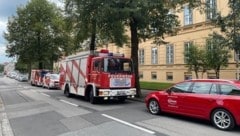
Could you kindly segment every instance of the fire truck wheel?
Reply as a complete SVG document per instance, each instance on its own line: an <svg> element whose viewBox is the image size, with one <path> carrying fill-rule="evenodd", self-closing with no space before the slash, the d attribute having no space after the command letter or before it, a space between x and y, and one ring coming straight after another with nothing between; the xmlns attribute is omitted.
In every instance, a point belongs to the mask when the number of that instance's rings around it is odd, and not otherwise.
<svg viewBox="0 0 240 136"><path fill-rule="evenodd" d="M92 88L89 94L89 99L91 104L95 104L96 102L96 98L94 96Z"/></svg>
<svg viewBox="0 0 240 136"><path fill-rule="evenodd" d="M66 97L71 97L72 95L69 90L69 86L66 86L65 89L64 93Z"/></svg>

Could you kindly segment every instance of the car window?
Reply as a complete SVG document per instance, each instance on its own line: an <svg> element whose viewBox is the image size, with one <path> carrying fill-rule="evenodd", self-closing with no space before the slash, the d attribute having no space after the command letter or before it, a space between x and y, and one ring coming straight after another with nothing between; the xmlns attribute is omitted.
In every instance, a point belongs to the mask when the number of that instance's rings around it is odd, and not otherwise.
<svg viewBox="0 0 240 136"><path fill-rule="evenodd" d="M196 82L193 84L192 93L205 94L209 94L211 87L212 87L212 83L206 82Z"/></svg>
<svg viewBox="0 0 240 136"><path fill-rule="evenodd" d="M224 84L220 84L220 88L221 94L230 95L239 95L240 94L240 90L237 88L231 85Z"/></svg>
<svg viewBox="0 0 240 136"><path fill-rule="evenodd" d="M171 93L172 92L181 93L185 93L189 92L189 89L192 83L193 82L185 82L177 84L170 88Z"/></svg>
<svg viewBox="0 0 240 136"><path fill-rule="evenodd" d="M210 91L210 94L218 94L217 87L217 85L215 84L213 84Z"/></svg>

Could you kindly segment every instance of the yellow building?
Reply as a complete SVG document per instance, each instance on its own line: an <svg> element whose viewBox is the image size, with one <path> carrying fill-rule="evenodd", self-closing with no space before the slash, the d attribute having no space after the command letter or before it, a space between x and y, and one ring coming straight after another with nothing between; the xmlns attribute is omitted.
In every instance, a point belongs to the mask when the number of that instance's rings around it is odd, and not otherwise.
<svg viewBox="0 0 240 136"><path fill-rule="evenodd" d="M188 71L188 67L187 69L184 56L184 50L189 47L189 45L191 42L197 45L204 45L209 34L213 33L215 31L219 31L219 29L212 25L209 20L214 16L216 12L221 11L225 16L228 12L228 0L208 0L211 10L206 13L201 12L197 9L191 10L186 3L183 7L180 12L173 13L179 17L180 25L179 31L176 36L165 36L165 41L170 43L163 45L159 45L153 44L153 40L149 40L139 44L139 73L141 81L160 82L170 82L174 83L188 79L195 78L195 73L192 71ZM236 72L237 74L236 64L233 51L230 51L233 57L229 59L229 64L227 68L221 69L220 74L220 78L229 79L236 79ZM127 57L130 56L130 48L127 47L121 48L114 46L108 46L108 49L116 52L125 53ZM202 72L198 73L200 78L214 78L215 76L214 71L208 71L202 75Z"/></svg>

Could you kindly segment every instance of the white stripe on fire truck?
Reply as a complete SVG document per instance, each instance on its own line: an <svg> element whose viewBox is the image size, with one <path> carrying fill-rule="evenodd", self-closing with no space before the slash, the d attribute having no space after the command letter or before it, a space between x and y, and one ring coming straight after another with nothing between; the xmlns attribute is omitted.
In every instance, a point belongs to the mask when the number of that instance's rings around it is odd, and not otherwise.
<svg viewBox="0 0 240 136"><path fill-rule="evenodd" d="M73 82L73 84L76 84L76 82L74 78L73 77L72 72L70 72L70 69L67 62L66 68L66 72L69 78L70 78L70 82ZM77 86L73 86L76 92L78 91L76 87Z"/></svg>

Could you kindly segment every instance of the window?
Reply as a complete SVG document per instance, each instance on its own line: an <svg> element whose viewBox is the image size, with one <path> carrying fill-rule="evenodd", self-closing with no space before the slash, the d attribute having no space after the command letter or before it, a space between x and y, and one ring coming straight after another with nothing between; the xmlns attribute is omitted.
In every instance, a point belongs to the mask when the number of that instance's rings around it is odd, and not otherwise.
<svg viewBox="0 0 240 136"><path fill-rule="evenodd" d="M189 53L189 50L193 43L192 41L188 42L185 42L184 45L184 53L187 54ZM184 57L184 64L185 62L186 64L189 59L189 57L185 56Z"/></svg>
<svg viewBox="0 0 240 136"><path fill-rule="evenodd" d="M180 83L175 85L169 89L171 92L180 93L189 93L190 92L189 89L192 83L193 82L182 82L184 83Z"/></svg>
<svg viewBox="0 0 240 136"><path fill-rule="evenodd" d="M152 60L152 64L158 64L157 60L158 62L158 51L156 47L154 47L153 49L152 47L152 52L151 56Z"/></svg>
<svg viewBox="0 0 240 136"><path fill-rule="evenodd" d="M237 94L236 92L238 92L238 95L240 94L240 90L235 87L231 85L221 84L220 86L220 90L221 94L230 95Z"/></svg>
<svg viewBox="0 0 240 136"><path fill-rule="evenodd" d="M157 78L157 73L155 72L151 72L151 78L152 80L156 80Z"/></svg>
<svg viewBox="0 0 240 136"><path fill-rule="evenodd" d="M237 52L234 52L234 59L235 61L240 60L240 54L237 50Z"/></svg>
<svg viewBox="0 0 240 136"><path fill-rule="evenodd" d="M216 0L206 0L206 19L209 20L214 18L215 16L216 18Z"/></svg>
<svg viewBox="0 0 240 136"><path fill-rule="evenodd" d="M192 91L193 93L202 94L209 94L210 90L212 86L212 83L204 82L195 82L193 86Z"/></svg>
<svg viewBox="0 0 240 136"><path fill-rule="evenodd" d="M173 73L171 72L167 72L166 75L166 80L171 81L173 80Z"/></svg>
<svg viewBox="0 0 240 136"><path fill-rule="evenodd" d="M215 84L213 84L210 91L210 94L218 94L217 87L217 85Z"/></svg>
<svg viewBox="0 0 240 136"><path fill-rule="evenodd" d="M98 60L94 61L94 66L93 70L96 71L102 71L103 69L102 60Z"/></svg>
<svg viewBox="0 0 240 136"><path fill-rule="evenodd" d="M192 79L192 73L190 72L184 72L184 80L188 80Z"/></svg>
<svg viewBox="0 0 240 136"><path fill-rule="evenodd" d="M188 25L192 24L192 11L188 5L187 5L185 6L184 7L184 25Z"/></svg>
<svg viewBox="0 0 240 136"><path fill-rule="evenodd" d="M139 64L144 64L144 49L140 49L139 52Z"/></svg>
<svg viewBox="0 0 240 136"><path fill-rule="evenodd" d="M173 64L174 63L174 59L173 61L174 57L174 49L173 45L167 45L166 48L166 64Z"/></svg>

